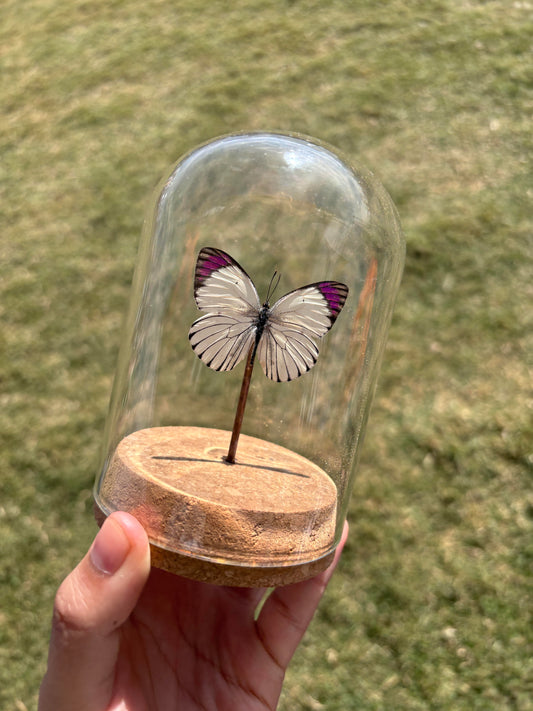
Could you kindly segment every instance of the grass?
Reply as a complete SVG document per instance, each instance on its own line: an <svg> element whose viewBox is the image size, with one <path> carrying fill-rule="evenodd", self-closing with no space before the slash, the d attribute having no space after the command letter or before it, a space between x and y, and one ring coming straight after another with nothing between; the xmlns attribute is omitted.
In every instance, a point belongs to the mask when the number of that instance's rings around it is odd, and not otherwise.
<svg viewBox="0 0 533 711"><path fill-rule="evenodd" d="M33 709L45 662L52 599L59 582L87 548L94 533L91 492L140 229L153 187L170 164L191 147L214 136L242 129L286 129L316 136L371 167L380 176L399 208L408 242L406 269L351 506L351 535L342 565L289 671L281 708L295 710L533 710L531 606L533 547L531 350L532 346L531 113L533 101L529 58L533 8L529 2L436 0L412 2L238 0L233 3L84 1L6 0L0 9L1 125L0 407L0 706L7 711Z"/></svg>

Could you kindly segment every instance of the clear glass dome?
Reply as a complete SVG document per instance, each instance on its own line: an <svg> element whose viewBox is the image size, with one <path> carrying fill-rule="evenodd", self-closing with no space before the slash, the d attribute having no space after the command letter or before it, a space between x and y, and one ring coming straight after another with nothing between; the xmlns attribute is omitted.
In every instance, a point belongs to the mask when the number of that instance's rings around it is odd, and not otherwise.
<svg viewBox="0 0 533 711"><path fill-rule="evenodd" d="M266 133L224 136L193 150L177 163L159 193L142 238L106 428L103 460L94 489L99 519L116 510L128 510L139 518L149 533L154 564L192 577L238 585L280 584L308 577L327 565L340 538L364 432L403 267L405 247L397 213L389 196L374 175L342 159L331 149L307 137ZM274 273L280 280L270 306L282 295L306 285L335 281L348 286L348 296L330 331L315 340L319 352L315 366L289 382L275 382L256 361L251 381L234 465L225 461L245 367L243 363L224 373L207 366L191 348L190 327L202 314L195 299L201 249L221 250L232 257L253 281L263 305ZM209 285L221 266L212 261L203 273ZM322 292L326 309L334 303Z"/></svg>

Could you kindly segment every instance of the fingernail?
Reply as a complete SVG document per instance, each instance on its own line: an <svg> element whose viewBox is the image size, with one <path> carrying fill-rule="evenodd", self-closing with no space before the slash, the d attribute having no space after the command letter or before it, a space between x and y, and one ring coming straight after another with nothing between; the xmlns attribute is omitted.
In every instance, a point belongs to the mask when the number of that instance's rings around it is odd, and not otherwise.
<svg viewBox="0 0 533 711"><path fill-rule="evenodd" d="M91 561L97 570L106 575L111 575L118 571L125 560L131 547L130 542L119 523L112 518L107 518L97 535L90 550L90 557Z"/></svg>

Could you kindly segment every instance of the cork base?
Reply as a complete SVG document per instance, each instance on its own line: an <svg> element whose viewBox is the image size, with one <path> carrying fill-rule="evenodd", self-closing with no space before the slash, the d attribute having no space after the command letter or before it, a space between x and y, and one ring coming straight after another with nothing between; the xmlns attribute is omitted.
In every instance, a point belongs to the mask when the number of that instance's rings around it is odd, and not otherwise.
<svg viewBox="0 0 533 711"><path fill-rule="evenodd" d="M235 464L224 462L231 434L225 431L190 427L164 427L141 430L130 435L119 443L97 493L95 513L100 524L111 511L124 510L136 516L146 529L150 540L153 565L177 574L215 584L254 587L269 587L297 582L316 575L329 565L333 557L337 492L334 484L325 472L308 460L280 446L241 434Z"/></svg>

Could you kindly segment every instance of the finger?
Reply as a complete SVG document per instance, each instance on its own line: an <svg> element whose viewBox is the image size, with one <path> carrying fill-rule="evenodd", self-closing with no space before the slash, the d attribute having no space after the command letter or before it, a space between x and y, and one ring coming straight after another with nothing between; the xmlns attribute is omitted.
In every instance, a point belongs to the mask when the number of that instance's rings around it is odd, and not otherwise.
<svg viewBox="0 0 533 711"><path fill-rule="evenodd" d="M337 565L348 534L348 525L345 521L343 532L332 563L326 570L317 576L305 581L276 589L265 602L256 624L257 632L268 654L282 669L286 669L314 614L327 585Z"/></svg>
<svg viewBox="0 0 533 711"><path fill-rule="evenodd" d="M69 709L97 711L106 708L112 691L113 675L119 647L119 629L131 613L146 581L150 570L150 557L147 536L141 525L130 514L119 512L110 515L104 523L89 551L79 564L62 583L56 595L47 671L41 687L39 711L65 711Z"/></svg>

